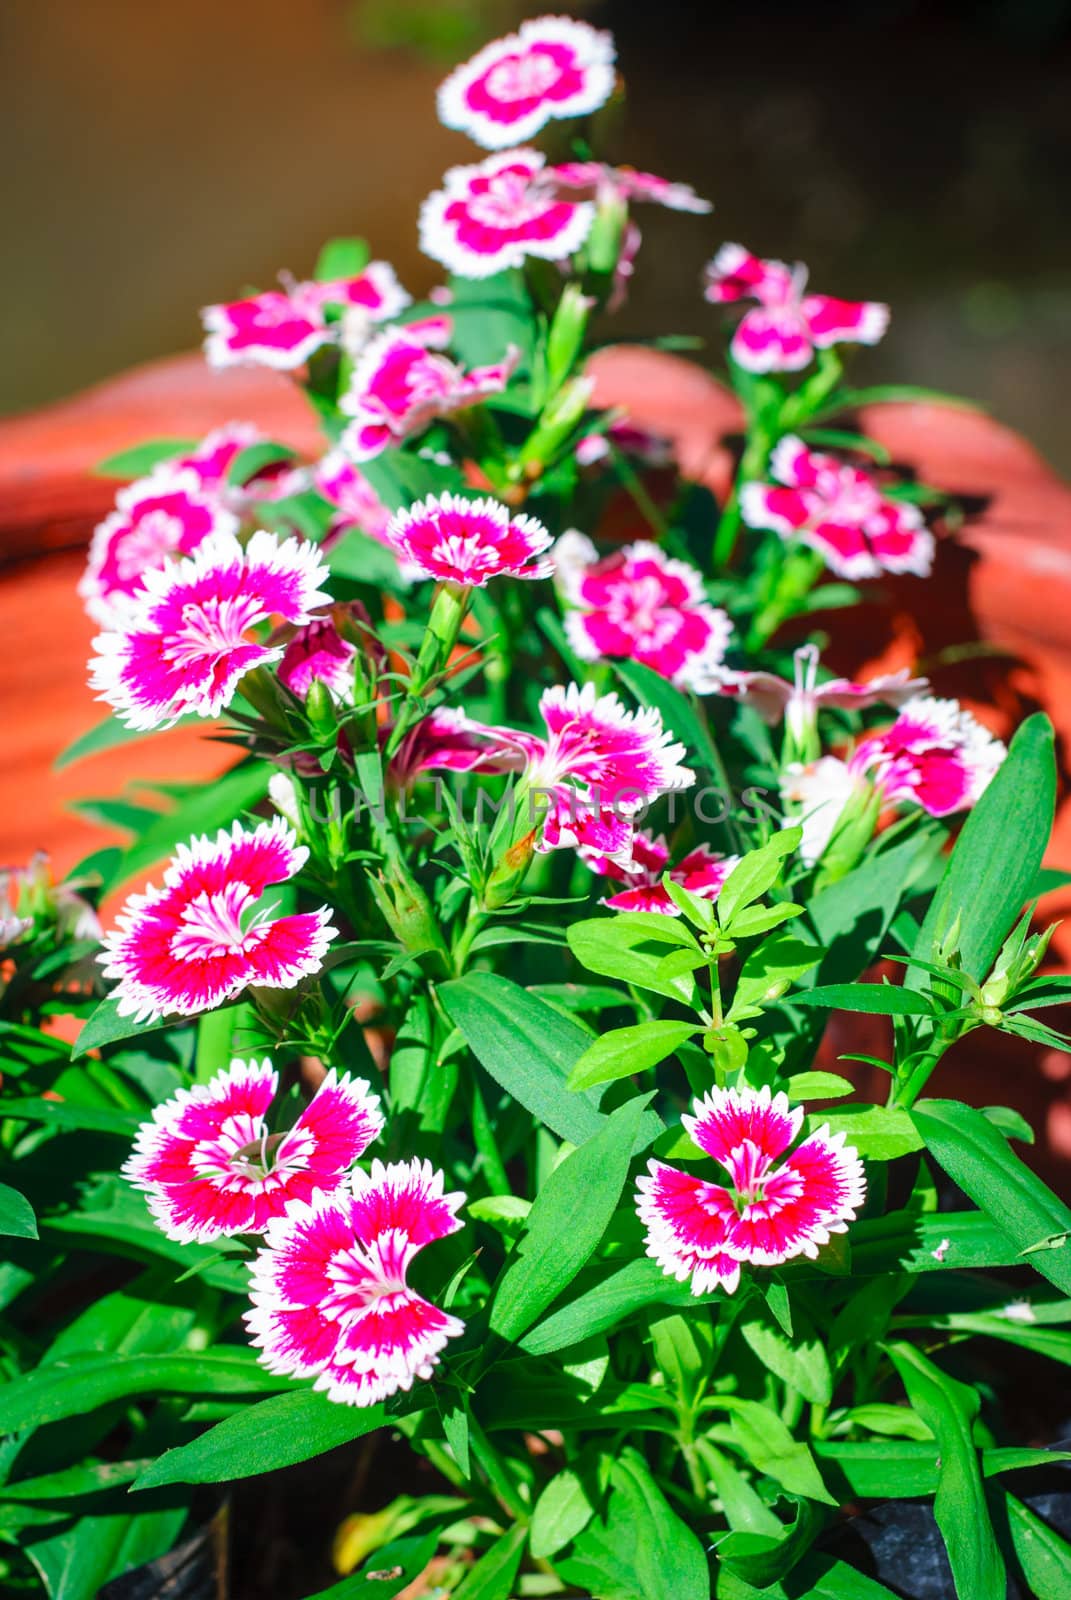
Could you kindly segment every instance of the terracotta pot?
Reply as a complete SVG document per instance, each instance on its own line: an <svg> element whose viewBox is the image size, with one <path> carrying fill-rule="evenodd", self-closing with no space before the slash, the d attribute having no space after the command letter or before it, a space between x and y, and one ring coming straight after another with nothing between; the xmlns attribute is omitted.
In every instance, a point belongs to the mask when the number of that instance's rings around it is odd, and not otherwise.
<svg viewBox="0 0 1071 1600"><path fill-rule="evenodd" d="M91 529L112 503L115 483L92 476L96 461L151 436L197 436L226 421L248 419L310 457L324 446L303 399L283 376L258 370L212 373L197 353L149 364L63 403L0 423L0 555L8 564L0 594L0 624L6 644L7 759L0 774L0 810L6 825L4 856L16 862L46 847L62 872L103 839L99 829L62 810L75 797L115 791L130 780L210 779L228 763L226 750L183 729L110 752L60 774L51 769L55 753L97 719L84 674L94 627L83 614L74 589ZM1006 733L1026 711L1040 705L1050 712L1063 741L1071 726L1071 491L1025 441L983 414L950 406L889 405L867 409L861 425L922 479L965 500L970 512L956 539L942 542L934 581L897 580L884 584L874 602L831 619L832 659L852 671L923 658L938 689L972 701L998 730ZM741 416L734 397L694 364L670 354L623 346L602 351L592 362L596 404L625 406L635 422L671 438L682 471L724 496L730 479ZM974 1035L949 1065L941 1087L972 1101L1015 1101L1048 1134L1051 1152L1071 1156L1071 1055L1030 1051L1014 1040ZM1071 806L1061 806L1049 861L1071 869ZM1048 896L1047 912L1071 905L1071 893ZM965 645L975 654L956 663L948 655ZM1071 938L1065 936L1060 954L1071 959Z"/></svg>

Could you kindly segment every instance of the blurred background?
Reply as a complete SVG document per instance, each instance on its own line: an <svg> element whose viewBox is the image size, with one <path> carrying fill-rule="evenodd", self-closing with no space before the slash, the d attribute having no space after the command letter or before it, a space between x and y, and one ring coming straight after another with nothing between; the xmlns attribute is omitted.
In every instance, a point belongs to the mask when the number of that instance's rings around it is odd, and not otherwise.
<svg viewBox="0 0 1071 1600"><path fill-rule="evenodd" d="M573 2L554 8L581 14L616 31L628 100L606 114L599 141L611 156L693 184L717 206L713 218L691 219L646 208L640 274L619 331L713 334L715 313L698 295L700 267L724 238L739 239L760 253L808 261L816 289L893 303L892 333L865 368L875 380L912 381L971 396L1033 439L1059 468L1071 473L1064 376L1071 351L1071 0L985 0L977 5L908 0L753 0L741 7L700 0ZM540 7L499 0L183 0L170 6L135 0L8 0L0 12L0 127L5 122L0 193L6 225L0 276L5 358L0 366L0 413L36 406L138 362L196 344L198 306L270 284L280 267L307 274L324 238L362 232L417 294L435 280L416 248L416 206L451 163L480 159L470 142L438 128L433 93L447 66Z"/></svg>

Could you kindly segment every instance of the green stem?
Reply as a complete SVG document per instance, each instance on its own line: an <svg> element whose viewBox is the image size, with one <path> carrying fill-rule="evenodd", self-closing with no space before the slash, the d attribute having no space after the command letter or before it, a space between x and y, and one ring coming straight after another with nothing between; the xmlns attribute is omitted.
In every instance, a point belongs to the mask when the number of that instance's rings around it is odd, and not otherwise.
<svg viewBox="0 0 1071 1600"><path fill-rule="evenodd" d="M715 571L727 570L732 562L741 526L740 491L744 484L762 478L774 441L767 429L751 418L747 441L731 492L721 513L713 547L713 564Z"/></svg>

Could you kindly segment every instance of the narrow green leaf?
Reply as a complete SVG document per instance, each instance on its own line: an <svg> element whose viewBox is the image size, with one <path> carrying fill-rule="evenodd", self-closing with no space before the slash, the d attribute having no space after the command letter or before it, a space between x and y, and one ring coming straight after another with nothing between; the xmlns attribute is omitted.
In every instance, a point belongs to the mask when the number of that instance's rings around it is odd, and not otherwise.
<svg viewBox="0 0 1071 1600"><path fill-rule="evenodd" d="M597 1594L601 1600L652 1600L656 1597L672 1596L672 1600L710 1600L710 1577L705 1551L698 1537L672 1509L637 1451L626 1448L612 1465L609 1496L602 1514L592 1519L572 1543L568 1556L558 1556L554 1567L562 1579L583 1594Z"/></svg>
<svg viewBox="0 0 1071 1600"><path fill-rule="evenodd" d="M440 986L439 997L481 1065L509 1094L561 1138L579 1145L602 1127L605 1119L598 1109L598 1095L574 1095L567 1087L568 1074L590 1044L591 1035L568 1017L504 977L487 973L474 973Z"/></svg>
<svg viewBox="0 0 1071 1600"><path fill-rule="evenodd" d="M113 1355L82 1355L55 1362L9 1381L0 1394L0 1432L9 1433L74 1416L118 1400L142 1394L173 1393L199 1395L246 1393L279 1389L285 1381L261 1368L250 1352L236 1347L227 1351L215 1350L170 1356L131 1356L117 1362Z"/></svg>
<svg viewBox="0 0 1071 1600"><path fill-rule="evenodd" d="M757 1469L776 1479L789 1492L831 1505L838 1503L825 1486L815 1457L806 1443L796 1439L778 1415L757 1402L734 1398L730 1402L727 1397L723 1402L730 1411L731 1427L737 1442Z"/></svg>
<svg viewBox="0 0 1071 1600"><path fill-rule="evenodd" d="M1047 1524L1028 1506L1010 1494L1006 1494L1009 1531L1016 1558L1035 1600L1066 1600L1071 1591L1071 1545Z"/></svg>
<svg viewBox="0 0 1071 1600"><path fill-rule="evenodd" d="M329 1401L325 1395L308 1388L289 1387L286 1392L246 1408L219 1423L188 1445L167 1451L134 1481L136 1491L173 1483L214 1483L242 1479L308 1460L328 1450L361 1437L388 1423L390 1418L383 1404L359 1410Z"/></svg>
<svg viewBox="0 0 1071 1600"><path fill-rule="evenodd" d="M808 1131L827 1125L832 1133L844 1132L848 1143L866 1160L891 1161L922 1148L922 1139L908 1113L901 1108L866 1105L857 1105L812 1113L805 1120Z"/></svg>
<svg viewBox="0 0 1071 1600"><path fill-rule="evenodd" d="M678 920L652 913L619 913L572 924L567 931L568 943L577 960L589 970L690 1005L698 998L695 980L688 974L666 974L660 966L668 948L697 949L694 937Z"/></svg>
<svg viewBox="0 0 1071 1600"><path fill-rule="evenodd" d="M517 1340L570 1283L599 1244L621 1197L643 1112L651 1096L642 1096L625 1103L609 1117L602 1129L557 1166L535 1199L517 1254L507 1266L496 1287L490 1318L491 1330L507 1340Z"/></svg>
<svg viewBox="0 0 1071 1600"><path fill-rule="evenodd" d="M454 1600L509 1600L524 1551L528 1530L524 1523L518 1523L501 1536L470 1570L454 1592Z"/></svg>
<svg viewBox="0 0 1071 1600"><path fill-rule="evenodd" d="M537 1501L532 1514L530 1537L531 1554L538 1559L552 1557L587 1525L594 1513L594 1506L579 1475L570 1468L565 1468L549 1481Z"/></svg>
<svg viewBox="0 0 1071 1600"><path fill-rule="evenodd" d="M141 443L114 454L97 463L93 469L94 476L134 479L150 474L154 468L194 449L198 443L197 439L170 437L162 437Z"/></svg>
<svg viewBox="0 0 1071 1600"><path fill-rule="evenodd" d="M958 1594L976 1600L1006 1600L1006 1578L1004 1564L991 1526L978 1451L973 1444L972 1426L981 1406L977 1392L951 1378L909 1343L899 1342L890 1345L887 1350L902 1380L912 1406L935 1435L942 1468L933 1507L944 1540Z"/></svg>
<svg viewBox="0 0 1071 1600"><path fill-rule="evenodd" d="M793 1336L788 1338L758 1301L753 1301L738 1324L746 1342L764 1366L795 1388L806 1400L826 1406L832 1398L833 1378L823 1343L812 1325L797 1308L795 1315Z"/></svg>
<svg viewBox="0 0 1071 1600"><path fill-rule="evenodd" d="M896 986L878 983L851 983L821 986L792 996L793 1003L861 1013L895 1016L917 1015L932 1016L936 1013L932 1001L925 995Z"/></svg>
<svg viewBox="0 0 1071 1600"><path fill-rule="evenodd" d="M941 1167L1018 1249L1032 1266L1066 1294L1071 1293L1071 1209L1019 1160L997 1128L979 1112L956 1101L932 1100L919 1103L910 1114L925 1144Z"/></svg>
<svg viewBox="0 0 1071 1600"><path fill-rule="evenodd" d="M1012 741L1007 758L966 820L911 953L923 960L933 960L935 950L961 918L959 946L963 972L980 981L986 976L1009 931L1030 894L1050 837L1055 807L1056 773L1052 724L1039 712L1022 723ZM904 984L919 989L924 979L918 970L909 968ZM1014 851L1007 850L1008 839L1016 841Z"/></svg>
<svg viewBox="0 0 1071 1600"><path fill-rule="evenodd" d="M781 829L763 846L742 856L723 884L716 903L719 923L731 933L735 915L765 894L780 878L785 857L798 847L803 831L794 826Z"/></svg>

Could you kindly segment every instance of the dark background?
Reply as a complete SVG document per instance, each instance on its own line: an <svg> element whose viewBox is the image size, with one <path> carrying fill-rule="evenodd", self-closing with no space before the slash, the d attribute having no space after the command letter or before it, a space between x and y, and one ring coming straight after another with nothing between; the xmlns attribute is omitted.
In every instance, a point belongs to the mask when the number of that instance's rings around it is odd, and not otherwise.
<svg viewBox="0 0 1071 1600"><path fill-rule="evenodd" d="M711 219L644 211L645 253L620 332L713 332L716 313L700 301L700 267L724 238L736 238L763 253L808 261L816 289L891 301L895 316L885 344L867 363L867 375L969 394L1032 437L1064 471L1071 471L1064 377L1071 348L1071 0L999 0L961 6L912 0L723 4L703 0L567 5L616 31L629 98L603 120L599 140L613 156L692 183L717 206ZM416 248L416 206L449 164L481 157L467 140L437 127L433 90L448 66L526 13L508 0L131 0L8 0L0 16L0 194L6 226L0 273L4 360L0 365L0 412L36 405L138 362L197 342L197 306L269 283L280 266L305 274L325 236L362 231L417 293L435 280Z"/></svg>

